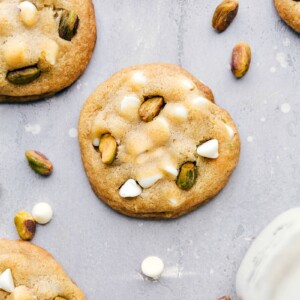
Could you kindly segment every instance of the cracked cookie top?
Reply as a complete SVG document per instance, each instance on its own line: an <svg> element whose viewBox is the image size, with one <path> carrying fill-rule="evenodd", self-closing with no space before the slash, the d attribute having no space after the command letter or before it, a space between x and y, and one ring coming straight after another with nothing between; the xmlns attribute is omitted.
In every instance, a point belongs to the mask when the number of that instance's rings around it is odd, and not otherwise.
<svg viewBox="0 0 300 300"><path fill-rule="evenodd" d="M75 81L85 68L91 56L94 47L96 34L93 6L91 1L83 1L41 0L31 0L27 1L13 0L1 0L0 6L0 101L23 101L36 99L56 92L66 87Z"/></svg>
<svg viewBox="0 0 300 300"><path fill-rule="evenodd" d="M219 192L226 183L230 174L238 161L240 144L237 130L230 116L213 102L213 97L209 88L182 69L174 65L150 64L128 68L117 73L99 87L88 99L81 113L79 128L79 138L84 166L92 186L98 196L119 212L136 217L166 218L177 217L195 208Z"/></svg>

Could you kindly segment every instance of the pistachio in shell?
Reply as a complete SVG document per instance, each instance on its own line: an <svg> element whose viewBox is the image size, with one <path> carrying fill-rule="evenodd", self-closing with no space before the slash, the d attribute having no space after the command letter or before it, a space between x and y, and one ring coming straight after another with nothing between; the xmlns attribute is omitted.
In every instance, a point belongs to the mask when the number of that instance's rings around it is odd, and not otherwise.
<svg viewBox="0 0 300 300"><path fill-rule="evenodd" d="M8 72L6 77L8 81L14 84L27 84L33 81L39 77L41 73L40 69L36 66L32 66L24 68L13 70Z"/></svg>
<svg viewBox="0 0 300 300"><path fill-rule="evenodd" d="M197 169L194 163L192 162L186 162L181 166L178 177L176 183L179 188L183 190L188 190L193 187L194 184L196 180L197 174Z"/></svg>
<svg viewBox="0 0 300 300"><path fill-rule="evenodd" d="M76 34L79 22L79 19L77 14L73 11L63 10L61 14L61 16L59 24L59 36L63 39L68 40L66 41L71 41L72 39L75 35Z"/></svg>

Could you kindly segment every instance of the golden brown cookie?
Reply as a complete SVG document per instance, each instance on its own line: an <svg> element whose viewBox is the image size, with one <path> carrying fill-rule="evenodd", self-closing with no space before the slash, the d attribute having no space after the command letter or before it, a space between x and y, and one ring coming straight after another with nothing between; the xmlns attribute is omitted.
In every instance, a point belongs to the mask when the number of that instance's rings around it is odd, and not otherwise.
<svg viewBox="0 0 300 300"><path fill-rule="evenodd" d="M91 0L75 0L71 1L57 0L32 0L28 1L12 0L1 0L0 5L0 102L19 102L35 100L52 95L70 85L82 74L90 59L94 48L96 37L96 27L93 4Z"/></svg>
<svg viewBox="0 0 300 300"><path fill-rule="evenodd" d="M274 3L277 10L279 14L283 21L284 21L292 28L297 32L300 33L300 1L298 0L274 0Z"/></svg>
<svg viewBox="0 0 300 300"><path fill-rule="evenodd" d="M62 268L49 253L43 249L28 242L20 241L0 240L0 274L3 274L5 270L9 269L12 275L15 288L14 292L10 293L0 289L0 299L4 299L11 300L16 299L63 300L82 300L86 299L81 290L75 285ZM20 296L21 293L23 297Z"/></svg>
<svg viewBox="0 0 300 300"><path fill-rule="evenodd" d="M88 99L82 110L79 123L79 139L83 163L92 187L100 199L119 212L129 216L141 218L175 218L196 208L217 194L225 185L239 158L240 142L236 127L228 113L213 103L213 96L210 89L190 74L176 65L160 64L149 64L136 66L122 70L100 85Z"/></svg>

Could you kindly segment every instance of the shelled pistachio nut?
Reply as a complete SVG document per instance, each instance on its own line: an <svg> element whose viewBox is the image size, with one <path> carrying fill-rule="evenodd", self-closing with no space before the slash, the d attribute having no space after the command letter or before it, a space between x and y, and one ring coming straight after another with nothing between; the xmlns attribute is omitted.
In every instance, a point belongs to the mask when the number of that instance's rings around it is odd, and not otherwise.
<svg viewBox="0 0 300 300"><path fill-rule="evenodd" d="M214 29L215 29L219 32L221 32L225 31L237 15L239 4L237 0L224 0L215 10L212 20L212 25Z"/></svg>
<svg viewBox="0 0 300 300"><path fill-rule="evenodd" d="M163 97L153 97L143 102L139 109L139 115L141 119L145 122L149 122L153 120L160 112L164 104L164 102Z"/></svg>
<svg viewBox="0 0 300 300"><path fill-rule="evenodd" d="M248 70L250 66L251 60L251 49L249 45L245 42L241 42L237 44L236 44L234 48L232 53L231 66L232 73L233 73L235 77L240 78L244 76Z"/></svg>
<svg viewBox="0 0 300 300"><path fill-rule="evenodd" d="M177 186L181 189L186 190L191 189L194 184L196 180L197 174L197 170L195 164L191 162L186 162L181 166L178 177L176 182Z"/></svg>
<svg viewBox="0 0 300 300"><path fill-rule="evenodd" d="M8 81L14 84L25 84L29 83L33 81L39 77L41 73L40 69L36 66L31 66L25 68L14 70L8 72L6 77Z"/></svg>
<svg viewBox="0 0 300 300"><path fill-rule="evenodd" d="M113 160L114 161L117 151L117 144L115 138L110 134L105 134L101 137L100 141L99 150L101 154L102 162L105 164L112 164Z"/></svg>
<svg viewBox="0 0 300 300"><path fill-rule="evenodd" d="M14 222L18 233L21 239L24 240L31 240L34 236L36 229L36 223L33 217L28 213L24 211L20 211L15 215L14 220Z"/></svg>
<svg viewBox="0 0 300 300"><path fill-rule="evenodd" d="M68 40L66 41L71 41L71 40L75 35L76 34L79 22L79 19L77 14L73 11L63 10L62 14L61 15L59 26L59 36L63 39Z"/></svg>
<svg viewBox="0 0 300 300"><path fill-rule="evenodd" d="M51 174L53 170L53 166L46 156L39 152L34 150L27 150L25 153L25 155L31 168L37 173L41 175L47 176Z"/></svg>

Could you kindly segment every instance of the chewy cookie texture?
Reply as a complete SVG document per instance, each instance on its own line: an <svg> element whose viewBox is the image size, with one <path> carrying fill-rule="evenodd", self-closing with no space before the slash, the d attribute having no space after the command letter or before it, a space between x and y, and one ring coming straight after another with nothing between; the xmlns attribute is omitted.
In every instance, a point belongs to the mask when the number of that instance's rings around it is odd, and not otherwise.
<svg viewBox="0 0 300 300"><path fill-rule="evenodd" d="M86 298L82 292L72 281L51 255L43 249L28 242L20 241L0 240L0 299L13 300L42 300L46 299L53 300L85 300Z"/></svg>
<svg viewBox="0 0 300 300"><path fill-rule="evenodd" d="M84 167L93 189L99 198L116 210L129 216L143 218L175 218L196 208L218 193L225 185L239 158L240 142L236 127L228 113L215 104L211 90L186 71L175 65L159 64L147 64L124 69L99 86L86 102L81 113L79 125L79 139Z"/></svg>
<svg viewBox="0 0 300 300"><path fill-rule="evenodd" d="M0 102L15 102L35 100L51 95L70 85L79 77L86 67L91 57L95 45L96 33L94 10L91 0L82 1L78 0L69 1L57 0L32 0L28 1L10 0L1 0L0 5Z"/></svg>

